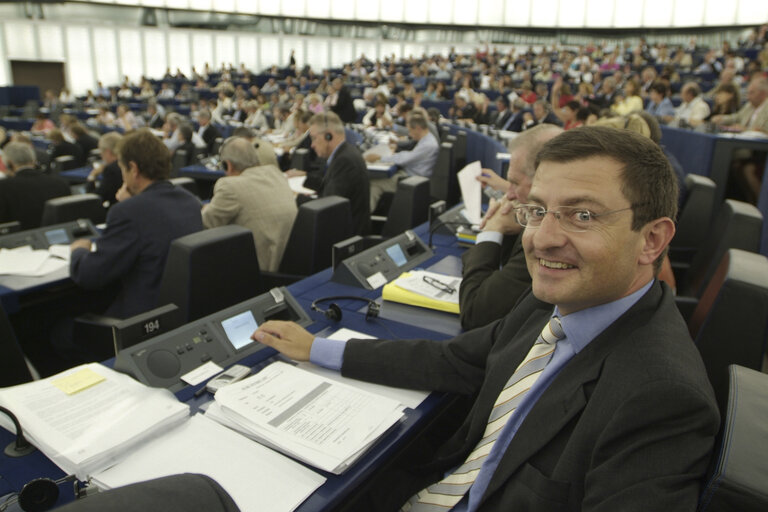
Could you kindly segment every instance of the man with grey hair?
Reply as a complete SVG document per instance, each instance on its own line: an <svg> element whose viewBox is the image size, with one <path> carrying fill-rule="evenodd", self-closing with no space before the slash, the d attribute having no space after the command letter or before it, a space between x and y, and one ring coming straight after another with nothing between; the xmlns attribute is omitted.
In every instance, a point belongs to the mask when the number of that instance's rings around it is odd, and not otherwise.
<svg viewBox="0 0 768 512"><path fill-rule="evenodd" d="M278 168L272 165L260 165L258 154L252 143L244 137L231 137L224 142L219 153L227 175L216 182L210 203L202 208L203 227L210 228L225 225L234 224L249 228L253 233L260 270L277 272L298 210L293 194L287 181Z"/></svg>
<svg viewBox="0 0 768 512"><path fill-rule="evenodd" d="M710 109L708 105L701 96L701 91L699 85L694 82L688 82L683 85L680 95L683 102L676 108L674 116L665 116L661 118L666 122L671 122L675 124L686 124L694 127L700 125L710 114Z"/></svg>
<svg viewBox="0 0 768 512"><path fill-rule="evenodd" d="M216 126L212 124L210 110L204 109L199 111L198 116L199 128L196 134L206 143L206 152L210 155L214 153L213 149L215 144L216 139L222 136Z"/></svg>
<svg viewBox="0 0 768 512"><path fill-rule="evenodd" d="M514 207L528 203L528 196L535 173L535 158L545 143L562 133L562 128L549 124L544 124L527 130L511 141L509 147L511 157L506 182L489 169L483 169L482 175L478 179L485 184L504 191L505 195L500 201L492 203L481 225L482 231L477 238L476 245L462 255L463 267L463 278L460 290L460 317L463 328L467 330L485 325L504 316L531 285L531 277L527 268L520 235L522 228L516 220Z"/></svg>
<svg viewBox="0 0 768 512"><path fill-rule="evenodd" d="M332 112L315 114L309 121L309 134L312 147L320 158L325 158L327 167L322 179L317 179L313 176L308 176L305 186L316 190L321 197L335 195L347 198L350 202L354 233L362 236L369 232L370 224L369 199L369 180L367 168L361 153L355 146L346 142L344 126L339 116Z"/></svg>
<svg viewBox="0 0 768 512"><path fill-rule="evenodd" d="M750 81L746 93L747 101L738 112L728 115L717 115L712 117L712 123L728 126L729 130L736 131L760 131L768 134L768 79L761 76L757 76Z"/></svg>
<svg viewBox="0 0 768 512"><path fill-rule="evenodd" d="M32 229L40 226L44 204L49 199L69 195L71 191L66 181L56 176L47 175L40 169L36 167L35 151L31 145L21 142L10 142L4 148L4 160L9 178L0 180L0 223L19 221L22 230Z"/></svg>
<svg viewBox="0 0 768 512"><path fill-rule="evenodd" d="M166 116L166 120L163 126L164 136L163 142L172 154L177 149L184 143L179 129L181 125L187 123L186 119L181 115L172 111ZM191 141L196 148L205 148L206 144L198 134L193 132Z"/></svg>

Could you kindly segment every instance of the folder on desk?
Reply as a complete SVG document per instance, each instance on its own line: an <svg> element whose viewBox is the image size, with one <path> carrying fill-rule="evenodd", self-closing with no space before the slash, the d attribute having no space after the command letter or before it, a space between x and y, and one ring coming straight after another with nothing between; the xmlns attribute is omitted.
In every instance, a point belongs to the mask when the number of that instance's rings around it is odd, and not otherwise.
<svg viewBox="0 0 768 512"><path fill-rule="evenodd" d="M413 271L403 273L400 277L384 286L381 297L385 300L457 314L459 313L459 289L462 278L425 271Z"/></svg>

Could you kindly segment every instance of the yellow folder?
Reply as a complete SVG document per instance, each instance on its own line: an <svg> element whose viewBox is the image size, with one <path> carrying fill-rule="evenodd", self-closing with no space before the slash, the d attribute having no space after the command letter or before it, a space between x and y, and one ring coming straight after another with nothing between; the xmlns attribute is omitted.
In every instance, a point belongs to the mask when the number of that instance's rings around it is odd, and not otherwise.
<svg viewBox="0 0 768 512"><path fill-rule="evenodd" d="M405 272L397 279L385 285L382 291L382 298L385 300L447 312L456 314L460 313L459 304L449 302L435 299L402 288L396 285L399 278L409 277L410 273Z"/></svg>

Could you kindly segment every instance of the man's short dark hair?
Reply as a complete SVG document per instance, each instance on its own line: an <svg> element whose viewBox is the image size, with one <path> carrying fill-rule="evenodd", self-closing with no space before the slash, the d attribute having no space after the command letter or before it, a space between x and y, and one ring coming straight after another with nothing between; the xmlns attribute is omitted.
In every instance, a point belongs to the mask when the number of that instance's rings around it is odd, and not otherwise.
<svg viewBox="0 0 768 512"><path fill-rule="evenodd" d="M130 162L135 162L141 174L148 179L155 181L169 178L171 169L171 156L167 147L147 127L126 134L116 146L117 157L121 166L127 168Z"/></svg>
<svg viewBox="0 0 768 512"><path fill-rule="evenodd" d="M678 200L678 185L673 169L660 147L648 138L633 132L600 126L591 126L569 130L546 143L538 154L536 160L536 169L542 162L549 161L564 163L595 157L609 157L623 166L620 176L622 181L621 192L630 203L633 211L632 229L638 231L649 222L664 217L676 220ZM666 253L665 250L654 264L659 268Z"/></svg>
<svg viewBox="0 0 768 512"><path fill-rule="evenodd" d="M655 81L657 82L652 83L649 89L656 92L662 96L662 97L666 97L668 93L668 88L666 84L660 81Z"/></svg>

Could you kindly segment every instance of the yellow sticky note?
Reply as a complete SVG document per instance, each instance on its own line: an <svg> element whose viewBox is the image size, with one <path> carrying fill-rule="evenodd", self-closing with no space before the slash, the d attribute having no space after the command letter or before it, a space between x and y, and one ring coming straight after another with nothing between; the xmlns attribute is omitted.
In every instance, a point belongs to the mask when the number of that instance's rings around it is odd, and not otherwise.
<svg viewBox="0 0 768 512"><path fill-rule="evenodd" d="M105 377L88 368L86 368L70 375L52 381L52 384L67 394L70 395L77 393L95 385L105 380Z"/></svg>

